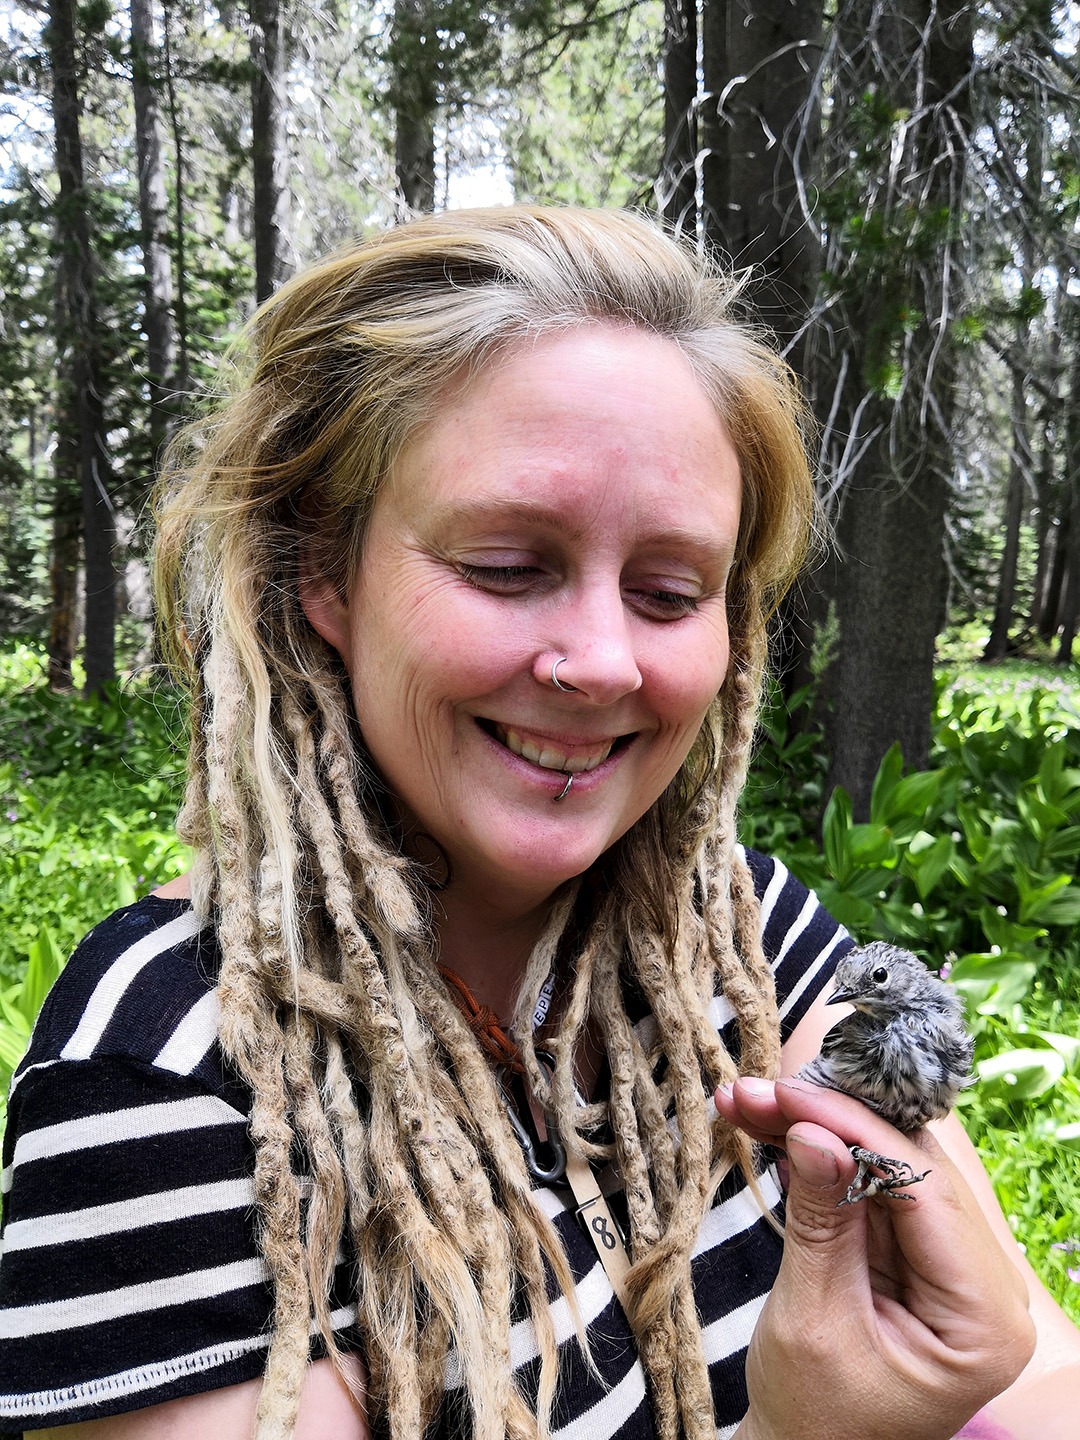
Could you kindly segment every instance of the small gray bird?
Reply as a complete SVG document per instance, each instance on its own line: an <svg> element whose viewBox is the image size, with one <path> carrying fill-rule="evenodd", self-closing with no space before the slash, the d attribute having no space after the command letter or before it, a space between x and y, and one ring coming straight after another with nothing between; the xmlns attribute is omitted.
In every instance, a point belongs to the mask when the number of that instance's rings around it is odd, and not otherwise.
<svg viewBox="0 0 1080 1440"><path fill-rule="evenodd" d="M849 1002L856 1008L825 1035L819 1055L800 1070L798 1077L856 1097L907 1134L950 1112L961 1089L970 1081L973 1051L959 996L912 954L882 941L849 952L840 962L835 973L836 990L827 1003ZM851 1150L859 1168L842 1204L853 1203L879 1192L898 1199L913 1199L902 1191L926 1177L905 1164L852 1145Z"/></svg>

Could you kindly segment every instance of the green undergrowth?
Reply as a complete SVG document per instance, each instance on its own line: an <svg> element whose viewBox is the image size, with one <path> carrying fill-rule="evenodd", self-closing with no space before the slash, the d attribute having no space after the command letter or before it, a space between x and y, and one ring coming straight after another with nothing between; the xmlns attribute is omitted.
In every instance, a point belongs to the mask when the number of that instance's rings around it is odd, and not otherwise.
<svg viewBox="0 0 1080 1440"><path fill-rule="evenodd" d="M5 1097L11 1070L21 1054L39 1004L64 958L87 931L110 912L186 869L186 852L172 833L183 774L181 711L174 691L145 679L131 680L100 699L51 694L43 684L44 658L30 647L19 645L0 651L0 1091Z"/></svg>
<svg viewBox="0 0 1080 1440"><path fill-rule="evenodd" d="M908 774L897 746L888 751L878 772L867 822L855 823L849 797L838 788L823 805L826 762L822 734L810 724L800 729L774 694L764 717L761 742L744 805L743 840L781 855L857 938L895 940L944 972L963 996L976 1042L976 1083L961 1097L960 1116L982 1154L1014 1231L1049 1288L1077 1322L1080 1314L1080 1256L1069 1245L1080 1240L1080 734L1080 674L1016 661L996 667L957 664L939 676L931 767ZM796 719L805 720L812 698L806 690L792 698Z"/></svg>

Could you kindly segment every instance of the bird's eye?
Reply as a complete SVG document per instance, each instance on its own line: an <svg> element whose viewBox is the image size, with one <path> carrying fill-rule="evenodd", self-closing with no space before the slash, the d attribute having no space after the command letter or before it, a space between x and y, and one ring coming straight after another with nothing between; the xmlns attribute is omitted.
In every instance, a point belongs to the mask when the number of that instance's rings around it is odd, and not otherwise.
<svg viewBox="0 0 1080 1440"><path fill-rule="evenodd" d="M889 971L884 967L879 966L872 971L871 978L874 983L879 986L884 985L889 979Z"/></svg>

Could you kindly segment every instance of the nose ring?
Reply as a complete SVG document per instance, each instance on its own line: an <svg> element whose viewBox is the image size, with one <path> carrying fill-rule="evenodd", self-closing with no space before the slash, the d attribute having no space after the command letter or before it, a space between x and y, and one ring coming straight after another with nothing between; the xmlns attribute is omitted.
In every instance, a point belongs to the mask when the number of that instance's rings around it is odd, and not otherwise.
<svg viewBox="0 0 1080 1440"><path fill-rule="evenodd" d="M555 687L561 691L568 693L578 693L578 687L566 684L562 682L558 679L557 672L558 668L566 661L568 657L564 656L559 658L553 663L551 671L551 678Z"/></svg>

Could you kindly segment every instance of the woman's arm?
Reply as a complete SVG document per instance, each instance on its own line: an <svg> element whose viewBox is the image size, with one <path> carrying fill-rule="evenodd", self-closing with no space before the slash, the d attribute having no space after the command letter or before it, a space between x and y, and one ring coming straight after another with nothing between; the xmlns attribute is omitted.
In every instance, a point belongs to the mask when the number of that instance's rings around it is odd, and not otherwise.
<svg viewBox="0 0 1080 1440"><path fill-rule="evenodd" d="M255 1432L255 1417L262 1381L255 1380L115 1416L26 1434L34 1440L251 1440ZM357 1355L344 1355L342 1363L350 1378L347 1388L328 1359L310 1364L302 1392L294 1440L370 1440L361 1402L350 1394L350 1387L362 1398L365 1380L364 1369Z"/></svg>
<svg viewBox="0 0 1080 1440"><path fill-rule="evenodd" d="M1019 1270L1028 1290L1031 1315L1036 1325L1037 1345L1031 1361L1014 1385L990 1404L988 1412L1018 1440L1075 1440L1078 1427L1077 1404L1080 1399L1080 1332L1050 1296L1017 1244L1004 1217L978 1154L955 1116L931 1127L969 1186L1006 1254Z"/></svg>

